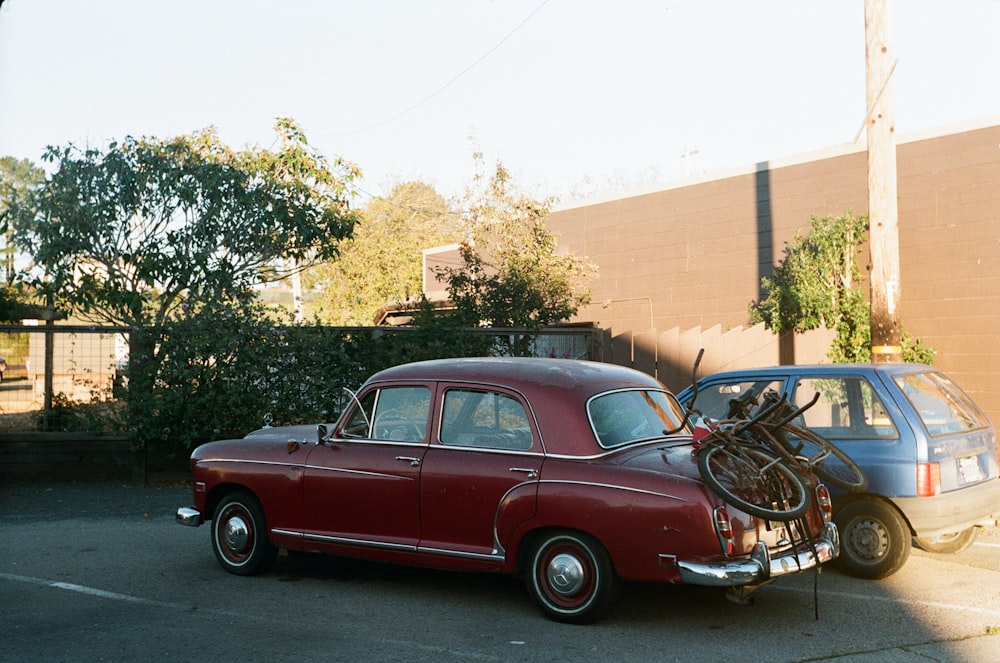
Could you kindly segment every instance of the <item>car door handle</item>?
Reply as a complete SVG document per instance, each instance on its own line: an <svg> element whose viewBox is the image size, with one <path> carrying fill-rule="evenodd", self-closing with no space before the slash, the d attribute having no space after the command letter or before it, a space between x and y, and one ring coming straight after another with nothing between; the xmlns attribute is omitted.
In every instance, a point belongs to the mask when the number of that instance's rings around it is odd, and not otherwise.
<svg viewBox="0 0 1000 663"><path fill-rule="evenodd" d="M537 478L538 474L538 470L531 468L524 468L512 467L509 471L513 472L517 472L526 473L530 479Z"/></svg>
<svg viewBox="0 0 1000 663"><path fill-rule="evenodd" d="M395 460L406 461L410 463L411 467L415 467L419 466L420 462L421 462L419 458L413 457L401 456L397 456Z"/></svg>

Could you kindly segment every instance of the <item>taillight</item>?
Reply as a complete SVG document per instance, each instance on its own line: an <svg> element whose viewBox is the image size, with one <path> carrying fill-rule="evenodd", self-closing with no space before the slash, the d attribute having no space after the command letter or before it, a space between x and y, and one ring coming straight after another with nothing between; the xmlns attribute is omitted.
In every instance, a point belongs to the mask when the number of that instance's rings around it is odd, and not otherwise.
<svg viewBox="0 0 1000 663"><path fill-rule="evenodd" d="M724 555L731 555L734 549L733 532L731 521L725 506L718 506L713 510L714 523L718 539Z"/></svg>
<svg viewBox="0 0 1000 663"><path fill-rule="evenodd" d="M940 467L939 463L919 463L916 468L917 492L917 497L930 497L939 495L941 486Z"/></svg>
<svg viewBox="0 0 1000 663"><path fill-rule="evenodd" d="M824 523L829 523L832 519L832 500L828 488L823 484L819 484L816 489L816 502L821 512Z"/></svg>

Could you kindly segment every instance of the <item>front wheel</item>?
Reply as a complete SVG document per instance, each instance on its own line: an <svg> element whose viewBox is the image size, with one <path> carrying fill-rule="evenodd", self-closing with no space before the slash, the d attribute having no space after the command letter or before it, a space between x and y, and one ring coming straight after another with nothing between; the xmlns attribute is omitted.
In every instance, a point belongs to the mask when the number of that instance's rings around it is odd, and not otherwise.
<svg viewBox="0 0 1000 663"><path fill-rule="evenodd" d="M837 566L852 576L869 579L880 579L891 575L900 569L908 558L912 544L909 527L900 514L891 506L879 500L858 500L849 503L835 512L834 520L840 532L841 544L841 553L836 562Z"/></svg>
<svg viewBox="0 0 1000 663"><path fill-rule="evenodd" d="M213 549L217 560L224 570L237 575L252 575L266 570L274 560L277 550L268 539L265 519L263 509L256 497L248 491L236 490L223 497L215 509L210 531Z"/></svg>
<svg viewBox="0 0 1000 663"><path fill-rule="evenodd" d="M617 590L618 580L606 550L598 541L585 534L572 532L559 532L546 535L532 550L526 579L529 592L546 615L555 621L578 624L590 623L601 617L607 610Z"/></svg>
<svg viewBox="0 0 1000 663"><path fill-rule="evenodd" d="M961 531L936 537L916 537L915 539L920 548L927 552L943 554L956 554L962 552L970 547L977 538L979 529L978 527L971 527Z"/></svg>

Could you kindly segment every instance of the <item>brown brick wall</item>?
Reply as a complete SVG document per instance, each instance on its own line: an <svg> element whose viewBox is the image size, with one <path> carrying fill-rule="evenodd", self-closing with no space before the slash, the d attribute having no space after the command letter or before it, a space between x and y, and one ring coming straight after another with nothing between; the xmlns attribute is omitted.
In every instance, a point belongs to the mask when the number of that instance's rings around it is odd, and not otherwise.
<svg viewBox="0 0 1000 663"><path fill-rule="evenodd" d="M561 246L598 264L601 274L592 284L593 304L581 310L576 320L592 321L616 333L657 329L747 325L747 305L758 297L760 278L781 258L783 243L792 239L797 228L807 228L811 216L838 215L848 210L867 211L865 151L863 145L855 149L832 150L805 161L760 164L754 169L610 200L565 207L554 212L549 220ZM1000 125L993 124L941 135L903 140L897 145L902 314L904 328L939 351L935 364L954 378L1000 423L1000 354L995 337L1000 324Z"/></svg>

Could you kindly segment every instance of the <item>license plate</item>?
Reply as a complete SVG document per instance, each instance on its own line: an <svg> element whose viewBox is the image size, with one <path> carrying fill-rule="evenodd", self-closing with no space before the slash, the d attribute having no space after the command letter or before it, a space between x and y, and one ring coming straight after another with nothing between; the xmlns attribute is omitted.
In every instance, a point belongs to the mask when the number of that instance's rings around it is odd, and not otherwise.
<svg viewBox="0 0 1000 663"><path fill-rule="evenodd" d="M963 483L971 483L981 481L985 478L985 474L979 462L978 456L970 456L957 459L959 474Z"/></svg>

